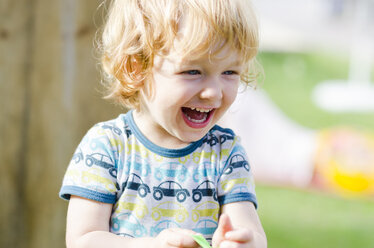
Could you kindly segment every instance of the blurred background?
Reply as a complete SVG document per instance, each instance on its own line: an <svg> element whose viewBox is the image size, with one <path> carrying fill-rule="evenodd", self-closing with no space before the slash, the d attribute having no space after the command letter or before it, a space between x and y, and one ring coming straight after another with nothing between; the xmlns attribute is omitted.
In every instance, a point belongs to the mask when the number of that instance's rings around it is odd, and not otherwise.
<svg viewBox="0 0 374 248"><path fill-rule="evenodd" d="M65 247L64 235L67 203L57 197L65 170L78 143L88 129L97 122L110 119L125 111L101 99L98 57L94 49L94 41L97 30L101 25L106 11L101 1L89 0L0 0L0 188L0 247ZM307 128L322 129L337 126L351 126L357 129L374 132L374 109L372 100L373 74L374 2L369 0L255 0L261 31L261 48L259 60L265 70L265 77L260 85L286 117ZM269 247L275 248L340 247L374 247L374 201L368 197L344 197L311 190L272 186L259 182L257 188L260 207L258 211L268 237Z"/></svg>

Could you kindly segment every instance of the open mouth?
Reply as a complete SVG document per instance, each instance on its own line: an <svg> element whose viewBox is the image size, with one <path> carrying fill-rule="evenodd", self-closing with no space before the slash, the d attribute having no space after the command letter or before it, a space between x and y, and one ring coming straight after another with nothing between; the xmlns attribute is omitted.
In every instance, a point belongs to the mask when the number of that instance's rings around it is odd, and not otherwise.
<svg viewBox="0 0 374 248"><path fill-rule="evenodd" d="M188 125L195 128L199 128L207 125L209 122L211 116L215 109L190 108L184 107L182 107L182 111L184 119Z"/></svg>

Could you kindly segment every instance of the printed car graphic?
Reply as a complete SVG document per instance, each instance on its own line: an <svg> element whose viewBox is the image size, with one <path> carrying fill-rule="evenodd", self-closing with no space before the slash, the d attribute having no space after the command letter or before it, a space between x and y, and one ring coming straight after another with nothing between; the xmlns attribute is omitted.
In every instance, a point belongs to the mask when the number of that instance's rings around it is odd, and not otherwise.
<svg viewBox="0 0 374 248"><path fill-rule="evenodd" d="M219 141L218 139L215 135L211 133L206 133L208 134L204 137L202 142L205 143L210 144L208 145L212 146L216 145Z"/></svg>
<svg viewBox="0 0 374 248"><path fill-rule="evenodd" d="M131 130L127 124L125 124L124 129L126 133L127 138L130 138L128 137L132 134Z"/></svg>
<svg viewBox="0 0 374 248"><path fill-rule="evenodd" d="M143 200L139 198L138 199L136 195L127 195L125 201L119 201L115 204L114 208L116 213L126 212L125 211L125 210L129 210L129 211L134 213L138 219L140 219L144 218L144 216L148 214L148 210L147 206Z"/></svg>
<svg viewBox="0 0 374 248"><path fill-rule="evenodd" d="M109 170L110 175L114 177L115 179L117 176L117 171L112 160L109 156L99 153L94 153L92 154L86 155L85 164L90 167L93 165L97 165L98 166Z"/></svg>
<svg viewBox="0 0 374 248"><path fill-rule="evenodd" d="M117 233L117 235L124 237L134 238L135 237L131 235L126 233Z"/></svg>
<svg viewBox="0 0 374 248"><path fill-rule="evenodd" d="M122 152L124 148L124 145L122 140L118 138L110 138L106 136L102 136L95 138L90 141L90 147L92 150L96 150L99 149L103 151L108 151L109 148L111 152L117 156L118 156L118 154Z"/></svg>
<svg viewBox="0 0 374 248"><path fill-rule="evenodd" d="M81 177L82 182L86 184L89 184L93 182L98 183L104 187L106 189L111 192L116 192L114 191L119 190L119 186L117 182L115 183L111 180L107 178L100 176L101 171L98 169L93 168L87 171L83 171Z"/></svg>
<svg viewBox="0 0 374 248"><path fill-rule="evenodd" d="M142 225L141 225L139 221L135 216L130 213L126 213L116 216L118 217L113 217L111 221L112 229L114 232L124 229L125 229L131 232L125 232L127 233L132 233L131 235L135 237L141 237L146 236L147 232L146 228Z"/></svg>
<svg viewBox="0 0 374 248"><path fill-rule="evenodd" d="M195 182L199 182L202 178L209 177L213 177L219 174L214 164L210 162L205 162L204 161L203 166L198 166L193 172L193 179Z"/></svg>
<svg viewBox="0 0 374 248"><path fill-rule="evenodd" d="M135 156L131 156L131 158L127 160L126 165L127 175L129 172L131 167L132 167L136 170L139 171L141 176L149 176L147 175L151 172L151 168L149 164L145 159L138 155L133 155Z"/></svg>
<svg viewBox="0 0 374 248"><path fill-rule="evenodd" d="M220 136L220 143L222 144L227 140L233 140L234 138L234 136L232 135L223 134L221 135Z"/></svg>
<svg viewBox="0 0 374 248"><path fill-rule="evenodd" d="M73 161L74 159L75 164L79 163L82 159L83 161L83 154L80 148L79 151L76 152L73 156L71 160Z"/></svg>
<svg viewBox="0 0 374 248"><path fill-rule="evenodd" d="M217 222L207 219L203 220L200 220L192 230L196 232L200 233L204 235L213 235L213 234L216 229L218 225Z"/></svg>
<svg viewBox="0 0 374 248"><path fill-rule="evenodd" d="M160 185L153 187L153 195L154 199L159 200L160 200L165 196L172 197L176 197L179 202L183 202L186 200L187 196L191 196L187 189L182 188L182 186L178 183L174 181L165 181L160 184Z"/></svg>
<svg viewBox="0 0 374 248"><path fill-rule="evenodd" d="M249 178L247 177L242 178L238 177L240 178L228 179L224 180L221 182L221 186L222 190L226 191L227 192L231 191L236 185L243 184L247 185L249 181ZM236 176L240 176L240 174L236 174Z"/></svg>
<svg viewBox="0 0 374 248"><path fill-rule="evenodd" d="M233 169L244 167L243 168L248 171L250 170L249 165L249 164L241 154L237 154L230 158L229 166L225 169L224 174L228 175L228 174L232 173Z"/></svg>
<svg viewBox="0 0 374 248"><path fill-rule="evenodd" d="M122 190L126 189L125 188L137 191L139 195L139 196L144 197L148 194L146 193L150 193L150 189L148 185L143 182L141 178L137 175L133 173L131 173L127 179L122 185Z"/></svg>
<svg viewBox="0 0 374 248"><path fill-rule="evenodd" d="M109 129L111 130L118 135L121 135L122 133L121 129L118 128L115 124L111 124L107 123L108 124L105 124L101 127L104 129Z"/></svg>
<svg viewBox="0 0 374 248"><path fill-rule="evenodd" d="M173 217L176 221L180 223L184 221L189 215L187 209L181 204L176 202L168 201L169 202L165 202L161 203L155 207L152 208L152 218L156 221L157 221L162 217Z"/></svg>
<svg viewBox="0 0 374 248"><path fill-rule="evenodd" d="M77 183L81 181L81 171L77 169L73 169L69 168L66 173L64 179L64 184L69 185L77 185Z"/></svg>
<svg viewBox="0 0 374 248"><path fill-rule="evenodd" d="M192 211L192 219L195 223L197 221L202 217L211 217L216 221L218 221L219 209L219 204L216 202L212 201L208 201L200 204L194 209Z"/></svg>
<svg viewBox="0 0 374 248"><path fill-rule="evenodd" d="M194 202L199 202L202 198L204 196L213 196L214 200L217 200L217 194L214 183L211 181L207 180L198 185L198 187L192 190L192 198Z"/></svg>
<svg viewBox="0 0 374 248"><path fill-rule="evenodd" d="M236 193L240 194L238 193L249 193L248 187L246 186L237 186L233 188L230 193L234 194Z"/></svg>
<svg viewBox="0 0 374 248"><path fill-rule="evenodd" d="M152 237L156 236L162 231L166 229L173 228L180 228L180 225L177 223L173 221L169 220L164 220L153 226L150 229L150 236Z"/></svg>
<svg viewBox="0 0 374 248"><path fill-rule="evenodd" d="M177 162L167 162L162 164L157 168L155 170L155 175L156 179L160 180L160 181L164 179L164 177L170 177L174 178L175 177L180 181L184 182L187 178L188 174L186 166Z"/></svg>

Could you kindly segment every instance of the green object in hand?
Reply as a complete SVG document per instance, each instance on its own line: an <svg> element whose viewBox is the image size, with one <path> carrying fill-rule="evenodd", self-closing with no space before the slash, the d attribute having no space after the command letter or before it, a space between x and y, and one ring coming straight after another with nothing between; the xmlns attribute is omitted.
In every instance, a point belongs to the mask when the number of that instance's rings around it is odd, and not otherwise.
<svg viewBox="0 0 374 248"><path fill-rule="evenodd" d="M193 234L192 236L195 241L203 248L212 248L207 240L200 234Z"/></svg>

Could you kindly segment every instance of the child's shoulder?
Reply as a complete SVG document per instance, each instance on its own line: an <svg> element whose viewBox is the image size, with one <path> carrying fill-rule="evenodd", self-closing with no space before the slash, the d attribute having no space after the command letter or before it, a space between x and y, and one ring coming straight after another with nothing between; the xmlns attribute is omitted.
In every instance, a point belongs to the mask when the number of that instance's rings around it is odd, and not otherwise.
<svg viewBox="0 0 374 248"><path fill-rule="evenodd" d="M113 137L117 136L117 137L125 135L128 138L131 134L131 130L128 123L127 114L120 114L119 116L113 119L105 121L100 122L94 125L89 131L89 133L95 133L99 134Z"/></svg>

